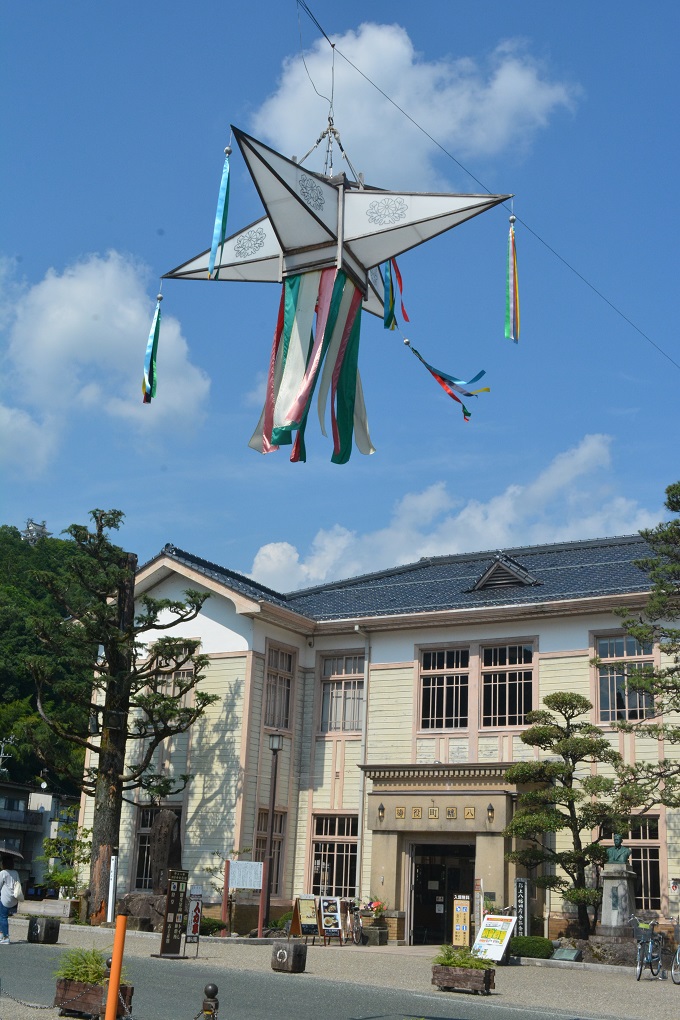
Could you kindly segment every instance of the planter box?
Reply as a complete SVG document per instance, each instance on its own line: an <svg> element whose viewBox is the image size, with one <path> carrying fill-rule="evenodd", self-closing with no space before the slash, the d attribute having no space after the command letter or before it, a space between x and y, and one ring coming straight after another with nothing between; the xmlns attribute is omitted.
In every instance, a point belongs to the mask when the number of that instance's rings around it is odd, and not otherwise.
<svg viewBox="0 0 680 1020"><path fill-rule="evenodd" d="M57 979L57 984L53 1006L58 1006L69 1012L88 1013L94 1016L103 1017L106 1011L108 987L63 979ZM120 985L120 993L129 1013L133 992L133 986ZM116 1016L121 1018L127 1015L119 998Z"/></svg>
<svg viewBox="0 0 680 1020"><path fill-rule="evenodd" d="M432 984L444 989L450 990L459 989L489 994L490 990L495 988L494 979L495 969L486 969L464 968L433 965L432 970Z"/></svg>

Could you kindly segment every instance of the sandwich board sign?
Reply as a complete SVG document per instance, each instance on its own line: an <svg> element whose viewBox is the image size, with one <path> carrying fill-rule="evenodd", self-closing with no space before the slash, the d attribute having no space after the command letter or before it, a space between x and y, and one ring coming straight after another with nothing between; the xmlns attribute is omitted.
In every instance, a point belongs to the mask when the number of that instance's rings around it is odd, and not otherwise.
<svg viewBox="0 0 680 1020"><path fill-rule="evenodd" d="M312 936L320 934L316 902L316 897L313 895L299 895L295 900L293 911L293 917L291 921L290 934L293 936Z"/></svg>
<svg viewBox="0 0 680 1020"><path fill-rule="evenodd" d="M483 959L489 959L497 961L501 960L514 929L517 919L513 916L487 914L484 918L481 926L476 936L472 949L472 954Z"/></svg>

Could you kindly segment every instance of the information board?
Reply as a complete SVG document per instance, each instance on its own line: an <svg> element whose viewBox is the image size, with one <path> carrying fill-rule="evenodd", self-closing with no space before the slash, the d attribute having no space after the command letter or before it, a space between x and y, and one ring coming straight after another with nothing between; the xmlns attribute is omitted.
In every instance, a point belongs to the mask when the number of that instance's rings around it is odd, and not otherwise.
<svg viewBox="0 0 680 1020"><path fill-rule="evenodd" d="M517 919L517 936L526 936L530 934L529 927L529 918L528 909L529 905L528 882L527 878L517 878L514 883L515 887L515 907Z"/></svg>
<svg viewBox="0 0 680 1020"><path fill-rule="evenodd" d="M470 946L470 895L456 895L453 901L453 921L452 944L455 946Z"/></svg>
<svg viewBox="0 0 680 1020"><path fill-rule="evenodd" d="M293 917L291 921L290 934L294 936L311 936L322 934L319 928L319 924L316 900L316 897L312 895L302 895L296 897L293 910Z"/></svg>
<svg viewBox="0 0 680 1020"><path fill-rule="evenodd" d="M262 884L263 866L262 862L244 861L231 860L229 863L229 884L230 888L243 889L262 889Z"/></svg>
<svg viewBox="0 0 680 1020"><path fill-rule="evenodd" d="M185 943L198 943L200 936L200 930L202 914L202 900L203 890L202 886L192 886L190 891L188 909L188 919L186 933Z"/></svg>
<svg viewBox="0 0 680 1020"><path fill-rule="evenodd" d="M488 914L484 917L483 922L475 940L472 950L473 955L486 959L500 961L515 927L517 919L513 916Z"/></svg>
<svg viewBox="0 0 680 1020"><path fill-rule="evenodd" d="M170 955L175 956L180 955L182 936L185 932L187 921L187 913L186 908L188 875L188 871L181 871L169 870L168 875L168 885L165 914L160 951L160 956Z"/></svg>
<svg viewBox="0 0 680 1020"><path fill-rule="evenodd" d="M321 926L324 937L335 938L342 938L341 915L341 903L340 898L321 897L320 902L320 906Z"/></svg>

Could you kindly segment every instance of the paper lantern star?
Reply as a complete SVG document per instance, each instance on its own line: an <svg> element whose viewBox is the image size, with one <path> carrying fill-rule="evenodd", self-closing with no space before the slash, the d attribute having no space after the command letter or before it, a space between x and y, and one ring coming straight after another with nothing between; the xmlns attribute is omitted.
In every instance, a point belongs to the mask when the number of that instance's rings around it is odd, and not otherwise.
<svg viewBox="0 0 680 1020"><path fill-rule="evenodd" d="M509 199L509 195L483 195L392 192L348 180L344 173L330 178L307 169L233 126L233 131L267 214L226 239L215 265L215 274L221 281L280 282L290 276L335 266L353 280L362 292L364 309L382 318L383 314L383 285L379 265L420 244ZM177 279L209 279L209 249L164 275Z"/></svg>

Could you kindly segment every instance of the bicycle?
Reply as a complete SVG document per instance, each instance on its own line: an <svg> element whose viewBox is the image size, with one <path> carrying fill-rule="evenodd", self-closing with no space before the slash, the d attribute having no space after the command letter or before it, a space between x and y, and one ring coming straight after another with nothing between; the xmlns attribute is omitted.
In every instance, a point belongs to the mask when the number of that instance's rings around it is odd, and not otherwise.
<svg viewBox="0 0 680 1020"><path fill-rule="evenodd" d="M363 945L363 925L361 917L361 908L358 899L351 901L347 901L347 908L344 917L344 937L345 941L351 941L356 945Z"/></svg>
<svg viewBox="0 0 680 1020"><path fill-rule="evenodd" d="M676 921L674 931L676 946L677 947L671 964L671 978L676 985L680 983L680 921ZM671 921L677 920L671 917Z"/></svg>
<svg viewBox="0 0 680 1020"><path fill-rule="evenodd" d="M628 921L633 927L636 940L638 944L636 960L636 980L639 981L645 965L649 965L651 973L655 977L659 975L661 968L661 957L663 946L663 934L653 931L658 921L644 922L632 914ZM678 979L675 983L680 983L680 960L678 966Z"/></svg>

